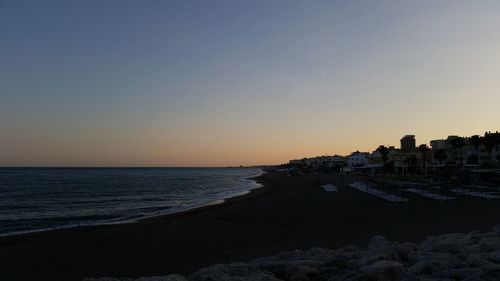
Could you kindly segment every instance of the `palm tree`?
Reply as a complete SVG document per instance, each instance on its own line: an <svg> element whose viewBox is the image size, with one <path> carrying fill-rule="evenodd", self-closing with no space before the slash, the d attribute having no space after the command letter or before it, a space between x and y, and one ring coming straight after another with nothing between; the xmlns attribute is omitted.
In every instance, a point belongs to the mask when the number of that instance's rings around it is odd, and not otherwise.
<svg viewBox="0 0 500 281"><path fill-rule="evenodd" d="M485 147L490 157L490 161L492 161L492 154L493 148L497 145L499 145L496 142L494 133L492 133L486 132L484 135L484 139L483 137Z"/></svg>
<svg viewBox="0 0 500 281"><path fill-rule="evenodd" d="M431 150L430 149L426 144L422 144L418 146L418 150L422 153L422 158L421 162L422 166L421 166L424 171L425 175L427 175L426 164L426 153Z"/></svg>
<svg viewBox="0 0 500 281"><path fill-rule="evenodd" d="M376 150L381 154L382 160L384 167L385 170L386 166L388 160L389 148L383 145L380 145Z"/></svg>
<svg viewBox="0 0 500 281"><path fill-rule="evenodd" d="M477 163L480 164L479 146L483 143L483 139L481 136L477 135L474 135L469 138L469 142L475 149L477 159Z"/></svg>
<svg viewBox="0 0 500 281"><path fill-rule="evenodd" d="M496 132L494 136L494 143L496 147L497 153L496 159L497 161L500 160L500 153L499 149L500 145L500 133Z"/></svg>
<svg viewBox="0 0 500 281"><path fill-rule="evenodd" d="M460 137L457 137L451 140L451 142L452 147L454 147L457 152L458 150L460 157L460 159L463 165L462 148L465 144L464 138Z"/></svg>

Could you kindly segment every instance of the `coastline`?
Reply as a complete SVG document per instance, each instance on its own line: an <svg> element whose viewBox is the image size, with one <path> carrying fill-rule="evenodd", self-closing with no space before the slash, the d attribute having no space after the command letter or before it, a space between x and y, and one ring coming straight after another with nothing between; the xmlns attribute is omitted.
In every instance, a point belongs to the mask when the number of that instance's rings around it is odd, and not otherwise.
<svg viewBox="0 0 500 281"><path fill-rule="evenodd" d="M216 208L238 203L246 200L250 200L254 198L276 190L277 187L276 184L261 178L268 172L264 172L263 174L256 177L248 178L255 181L262 186L249 190L243 194L238 195L225 199L221 199L219 203L210 204L206 204L177 212L173 213L154 216L150 217L142 218L136 221L130 222L139 224L144 223L154 223L158 221L163 221L169 219L174 219L185 215L194 214L208 210L212 208Z"/></svg>
<svg viewBox="0 0 500 281"><path fill-rule="evenodd" d="M149 221L161 220L198 212L206 210L210 208L233 203L252 198L253 197L264 193L273 187L273 183L262 184L261 181L266 182L266 181L260 178L268 172L263 171L261 175L245 179L247 180L251 180L261 186L259 186L243 192L234 196L222 199L218 199L204 204L173 212L147 216L134 219L125 220L121 220L114 222L108 222L91 224L73 225L42 229L23 231L16 233L9 233L0 235L0 243L2 239L14 238L20 238L22 239L28 237L59 232L72 231L81 231L87 228L91 228L120 225L129 224L135 224L146 223ZM265 191L260 189L267 189Z"/></svg>
<svg viewBox="0 0 500 281"><path fill-rule="evenodd" d="M231 198L221 204L201 207L183 212L142 220L135 223L74 228L0 238L0 275L9 280L81 280L85 277L101 277L108 276L121 277L160 276L172 273L189 274L212 264L245 261L265 256L269 256L285 250L301 249L305 250L315 247L335 249L347 245L364 246L370 237L379 234L395 241L420 242L428 236L454 232L487 231L500 222L498 201L478 200L470 198L460 198L451 204L439 202L410 195L410 202L405 204L392 204L343 185L344 176L319 176L322 183L331 182L339 186L339 192L326 192L314 182L315 176L288 177L279 173L269 172L257 178L263 186L241 196Z"/></svg>
<svg viewBox="0 0 500 281"><path fill-rule="evenodd" d="M64 231L73 229L77 230L85 228L129 224L139 223L143 221L152 220L159 218L175 217L175 216L204 210L207 208L229 203L234 200L236 201L241 200L247 197L250 198L256 194L255 190L267 187L270 188L270 183L268 187L259 182L261 177L267 173L263 168L262 172L259 176L254 176L244 179L247 180L254 181L258 186L231 196L230 197L213 200L200 205L197 205L175 211L145 216L132 219L118 219L117 221L105 222L100 222L85 224L71 225L56 227L15 232L3 234L0 234L0 239L20 236L24 237L41 234L48 232Z"/></svg>

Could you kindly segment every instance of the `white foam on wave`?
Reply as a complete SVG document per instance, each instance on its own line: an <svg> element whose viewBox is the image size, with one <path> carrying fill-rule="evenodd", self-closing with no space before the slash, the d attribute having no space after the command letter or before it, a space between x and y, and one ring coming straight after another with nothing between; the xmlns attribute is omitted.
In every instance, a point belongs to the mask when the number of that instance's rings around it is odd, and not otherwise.
<svg viewBox="0 0 500 281"><path fill-rule="evenodd" d="M209 206L223 204L227 199L244 195L249 193L253 190L264 186L253 179L266 173L261 168L259 171L241 178L236 186L229 188L231 191L217 193L214 197L203 199L195 200L189 203L185 202L165 210L154 213L139 215L132 217L123 217L106 220L90 221L86 222L72 223L65 225L50 227L33 229L29 230L16 231L0 234L0 237L4 237L27 234L45 232L49 231L67 229L81 227L105 225L115 225L133 223L146 219L188 211L194 209Z"/></svg>

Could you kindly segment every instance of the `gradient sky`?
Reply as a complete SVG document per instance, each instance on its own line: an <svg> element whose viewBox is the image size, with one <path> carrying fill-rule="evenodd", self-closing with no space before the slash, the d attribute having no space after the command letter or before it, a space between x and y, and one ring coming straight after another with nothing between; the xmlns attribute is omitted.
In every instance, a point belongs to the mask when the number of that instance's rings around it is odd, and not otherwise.
<svg viewBox="0 0 500 281"><path fill-rule="evenodd" d="M372 150L380 144L397 145L402 134L416 134L418 144L451 134L471 135L500 129L500 0L472 1L444 0L412 1L234 1L3 1L0 5L0 166L217 166L283 163L293 158L329 154L346 154L355 150Z"/></svg>

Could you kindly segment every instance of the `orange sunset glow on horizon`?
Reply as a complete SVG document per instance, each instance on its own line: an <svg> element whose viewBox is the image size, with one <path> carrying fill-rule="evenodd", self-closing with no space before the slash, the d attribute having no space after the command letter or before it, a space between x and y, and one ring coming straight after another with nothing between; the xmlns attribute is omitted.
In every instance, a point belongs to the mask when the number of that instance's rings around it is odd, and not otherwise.
<svg viewBox="0 0 500 281"><path fill-rule="evenodd" d="M453 135L467 136L500 130L500 82L500 5L498 1L456 1L393 2L389 7L370 1L361 3L333 2L297 2L285 6L268 2L206 6L197 10L187 4L150 2L141 6L133 2L118 8L104 5L99 11L84 3L77 8L63 5L48 10L42 3L28 7L2 4L2 21L7 28L0 30L2 41L0 73L0 121L2 132L0 140L0 166L213 166L268 165L284 163L291 159L323 155L345 155L355 151L372 151L382 144L398 146L401 135L414 134L419 144Z"/></svg>

